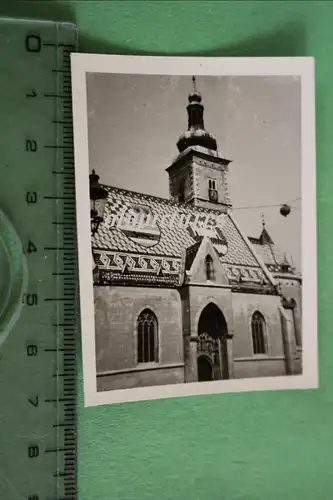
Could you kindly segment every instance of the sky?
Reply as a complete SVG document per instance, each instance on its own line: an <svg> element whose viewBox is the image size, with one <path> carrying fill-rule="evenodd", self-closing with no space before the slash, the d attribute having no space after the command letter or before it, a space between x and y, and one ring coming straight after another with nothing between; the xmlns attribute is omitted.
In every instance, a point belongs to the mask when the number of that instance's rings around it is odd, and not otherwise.
<svg viewBox="0 0 333 500"><path fill-rule="evenodd" d="M299 77L281 76L199 76L197 80L197 88L203 97L205 128L216 136L220 156L230 160L228 186L235 219L247 236L259 237L264 219L267 230L275 243L291 256L297 269L301 270L301 88ZM187 128L187 97L192 88L191 76L140 75L89 73L87 77L87 92L89 159L90 170L95 169L103 184L168 198L169 194L168 174L164 171L173 161L178 153L176 145L178 138ZM282 203L290 203L292 208L289 217L281 216L279 210ZM247 209L243 207L259 207Z"/></svg>

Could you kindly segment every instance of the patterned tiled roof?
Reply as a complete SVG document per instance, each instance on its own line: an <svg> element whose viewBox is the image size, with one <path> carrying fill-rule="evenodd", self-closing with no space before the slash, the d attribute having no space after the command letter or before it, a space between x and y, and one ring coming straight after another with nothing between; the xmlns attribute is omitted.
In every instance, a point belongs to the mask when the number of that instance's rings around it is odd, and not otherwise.
<svg viewBox="0 0 333 500"><path fill-rule="evenodd" d="M198 250L201 244L201 240L202 242L201 238L200 240L186 250L185 265L185 270L190 270Z"/></svg>
<svg viewBox="0 0 333 500"><path fill-rule="evenodd" d="M286 263L286 257L284 252L274 244L270 245L253 244L252 244L256 252L266 265L282 265ZM288 262L290 265L292 264Z"/></svg>
<svg viewBox="0 0 333 500"><path fill-rule="evenodd" d="M105 211L104 221L93 238L93 251L103 250L154 256L183 258L184 252L198 241L198 236L203 236L202 230L198 229L199 235L195 233L197 226L196 222L205 222L206 232L211 238L213 244L219 254L222 263L233 265L248 266L255 268L261 267L254 254L237 228L229 214L209 209L181 204L162 198L117 188L104 186L108 192L108 199ZM128 224L119 224L120 217L132 211L133 207L142 207L144 212L149 211L156 220L144 231L148 234L133 238L133 231L128 231ZM221 253L221 245L226 240L228 247L227 253ZM187 220L186 224L180 223ZM146 237L146 243L140 244L145 240Z"/></svg>

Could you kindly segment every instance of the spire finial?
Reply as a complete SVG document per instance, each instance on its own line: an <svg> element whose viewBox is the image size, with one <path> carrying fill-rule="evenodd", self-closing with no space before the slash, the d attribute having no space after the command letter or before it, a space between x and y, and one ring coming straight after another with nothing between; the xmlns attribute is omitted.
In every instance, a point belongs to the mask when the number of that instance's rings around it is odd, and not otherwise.
<svg viewBox="0 0 333 500"><path fill-rule="evenodd" d="M262 211L261 215L262 225L262 226L264 230L266 225L265 220L264 214Z"/></svg>
<svg viewBox="0 0 333 500"><path fill-rule="evenodd" d="M194 76L192 76L193 87L193 91L194 93L197 92L196 85L196 77Z"/></svg>
<svg viewBox="0 0 333 500"><path fill-rule="evenodd" d="M189 95L188 97L190 105L192 103L194 103L201 104L202 98L200 92L198 92L196 85L196 77L194 76L192 76L192 91ZM203 112L203 107L202 110Z"/></svg>

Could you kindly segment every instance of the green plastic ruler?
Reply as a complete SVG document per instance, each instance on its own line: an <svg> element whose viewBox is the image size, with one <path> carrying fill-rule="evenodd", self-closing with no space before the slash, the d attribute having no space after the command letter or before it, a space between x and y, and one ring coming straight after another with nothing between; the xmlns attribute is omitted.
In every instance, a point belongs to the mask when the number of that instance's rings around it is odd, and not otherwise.
<svg viewBox="0 0 333 500"><path fill-rule="evenodd" d="M74 161L72 129L70 66L70 52L76 50L77 34L75 26L62 23L0 19L0 332L0 498L4 500L68 500L76 498L76 334L77 312L76 241Z"/></svg>

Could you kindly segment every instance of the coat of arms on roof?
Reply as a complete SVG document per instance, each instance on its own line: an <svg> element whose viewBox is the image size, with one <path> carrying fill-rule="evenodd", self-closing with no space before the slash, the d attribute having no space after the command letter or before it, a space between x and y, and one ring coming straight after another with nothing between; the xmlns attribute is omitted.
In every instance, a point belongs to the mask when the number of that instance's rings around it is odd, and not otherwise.
<svg viewBox="0 0 333 500"><path fill-rule="evenodd" d="M125 209L121 215L118 222L118 227L122 230L124 234L134 242L145 247L151 247L155 245L159 242L161 234L157 219L148 206L136 204L129 207L125 207Z"/></svg>

